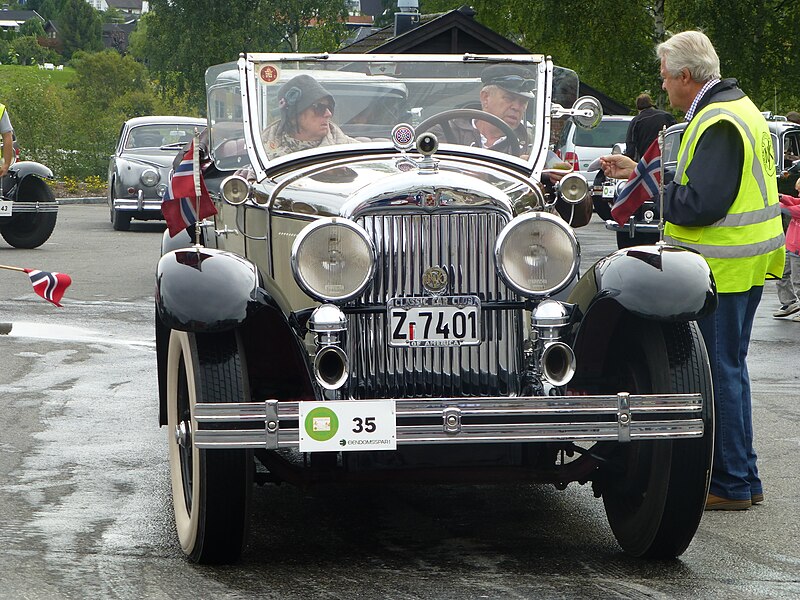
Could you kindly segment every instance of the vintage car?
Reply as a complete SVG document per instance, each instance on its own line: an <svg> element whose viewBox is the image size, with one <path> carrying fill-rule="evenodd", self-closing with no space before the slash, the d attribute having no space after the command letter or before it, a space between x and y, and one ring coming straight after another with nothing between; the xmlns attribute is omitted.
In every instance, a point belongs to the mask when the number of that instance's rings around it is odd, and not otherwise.
<svg viewBox="0 0 800 600"><path fill-rule="evenodd" d="M41 246L49 239L56 226L58 205L51 188L46 182L54 178L51 169L40 163L33 161L18 161L19 147L14 136L14 151L11 165L7 174L0 178L0 236L13 247L29 249Z"/></svg>
<svg viewBox="0 0 800 600"><path fill-rule="evenodd" d="M162 220L161 203L176 152L194 135L196 129L203 129L207 123L203 119L180 116L147 116L129 119L122 126L114 154L110 158L108 172L108 190L107 195L111 222L115 230L129 231L131 220Z"/></svg>
<svg viewBox="0 0 800 600"><path fill-rule="evenodd" d="M645 202L624 224L620 225L611 218L610 208L626 181L607 177L602 171L598 171L592 187L593 204L598 215L605 220L607 229L615 231L619 248L643 244L651 244L657 242L660 236L659 228L660 212L657 198ZM800 125L784 121L769 120L768 124L772 141L776 165L777 184L780 193L796 195L794 184L798 177L797 168L792 168L800 158ZM686 127L686 123L679 123L668 128L665 132L663 155L665 170L674 172L676 165L681 136Z"/></svg>
<svg viewBox="0 0 800 600"><path fill-rule="evenodd" d="M695 320L716 308L715 284L704 258L688 250L664 245L619 250L580 272L580 247L570 223L587 200L588 183L575 172L554 183L547 166L551 120L568 118L589 127L600 121L600 105L594 98L577 98L578 77L544 56L246 54L239 61L207 70L208 125L207 146L211 161L203 176L219 213L171 238L165 233L156 274L156 334L160 424L167 427L175 522L182 549L193 562L229 562L240 557L248 528L248 506L254 483L321 485L332 482L547 483L563 489L572 482L591 485L623 550L637 557L674 557L689 546L703 513L712 460L713 408L708 359ZM452 120L487 119L511 136L516 132L498 118L466 107L480 96L482 70L493 64L524 65L533 76L512 81L531 95L524 120L528 147L518 155L448 142ZM298 94L280 90L297 74L312 74L335 99L334 120L352 140L272 154L263 134ZM439 140L428 130L438 126L444 134Z"/></svg>

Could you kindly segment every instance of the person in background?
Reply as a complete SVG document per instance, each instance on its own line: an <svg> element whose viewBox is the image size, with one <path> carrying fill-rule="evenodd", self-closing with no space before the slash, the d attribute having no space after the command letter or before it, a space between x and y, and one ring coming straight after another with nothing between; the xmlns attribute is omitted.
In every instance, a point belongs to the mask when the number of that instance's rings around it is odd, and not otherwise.
<svg viewBox="0 0 800 600"><path fill-rule="evenodd" d="M715 414L715 440L713 468L706 510L745 510L765 500L754 448L750 384L746 361L753 322L767 276L779 278L784 266L784 236L780 215L774 158L766 119L733 79L720 79L719 57L707 36L696 30L676 34L656 47L660 59L662 84L673 107L685 111L687 125L679 147L678 170L664 189L665 242L701 252L711 268L718 290L718 309L698 322L708 351L713 379ZM602 158L603 170L611 177L627 178L637 164L625 155L608 155Z"/></svg>
<svg viewBox="0 0 800 600"><path fill-rule="evenodd" d="M668 127L676 123L675 118L669 113L654 107L652 99L648 93L641 93L636 100L636 106L638 113L631 121L628 127L625 143L626 147L624 154L635 161L639 161L663 127Z"/></svg>
<svg viewBox="0 0 800 600"><path fill-rule="evenodd" d="M795 322L800 322L800 310L800 198L783 194L779 195L782 211L786 211L790 218L786 232L786 256L783 276L776 286L778 297L781 307L772 315L776 318L780 318L795 315L791 320ZM795 189L800 192L800 178L795 183Z"/></svg>
<svg viewBox="0 0 800 600"><path fill-rule="evenodd" d="M335 99L322 85L309 75L300 74L287 81L278 91L278 101L281 113L281 118L267 127L262 133L262 139L269 157L273 158L297 151L323 146L355 142L356 140L344 134L340 128L331 121L335 110Z"/></svg>
<svg viewBox="0 0 800 600"><path fill-rule="evenodd" d="M0 166L0 177L4 176L8 171L12 162L14 153L13 146L13 128L8 113L4 104L0 103L0 136L2 136L3 150L2 164Z"/></svg>
<svg viewBox="0 0 800 600"><path fill-rule="evenodd" d="M796 111L789 111L786 116L788 121L795 123L800 124L800 114Z"/></svg>

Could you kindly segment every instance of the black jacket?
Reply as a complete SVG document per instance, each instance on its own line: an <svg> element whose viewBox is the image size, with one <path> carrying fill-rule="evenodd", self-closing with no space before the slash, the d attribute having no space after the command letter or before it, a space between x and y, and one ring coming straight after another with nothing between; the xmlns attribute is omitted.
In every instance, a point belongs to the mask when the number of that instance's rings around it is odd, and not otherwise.
<svg viewBox="0 0 800 600"><path fill-rule="evenodd" d="M663 126L669 127L677 122L670 113L651 107L639 112L631 121L627 130L625 155L636 161L640 160Z"/></svg>

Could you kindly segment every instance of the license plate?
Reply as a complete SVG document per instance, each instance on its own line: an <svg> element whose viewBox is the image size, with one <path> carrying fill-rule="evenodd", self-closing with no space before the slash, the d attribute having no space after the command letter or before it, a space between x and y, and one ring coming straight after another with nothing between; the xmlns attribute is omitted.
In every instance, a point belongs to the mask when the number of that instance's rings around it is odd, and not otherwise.
<svg viewBox="0 0 800 600"><path fill-rule="evenodd" d="M441 297L398 297L390 299L387 306L389 330L388 335L389 345L395 347L417 347L479 345L481 329L480 299L476 296L443 296Z"/></svg>
<svg viewBox="0 0 800 600"><path fill-rule="evenodd" d="M7 217L12 215L13 201L4 200L0 200L0 217Z"/></svg>
<svg viewBox="0 0 800 600"><path fill-rule="evenodd" d="M602 198L614 198L616 191L616 184L603 184Z"/></svg>

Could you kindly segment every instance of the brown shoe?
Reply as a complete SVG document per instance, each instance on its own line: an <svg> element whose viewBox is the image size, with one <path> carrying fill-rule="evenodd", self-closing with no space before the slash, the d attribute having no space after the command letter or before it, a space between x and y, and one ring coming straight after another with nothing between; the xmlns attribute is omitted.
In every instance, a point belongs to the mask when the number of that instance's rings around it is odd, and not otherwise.
<svg viewBox="0 0 800 600"><path fill-rule="evenodd" d="M751 503L752 505L756 505L761 503L764 502L764 494L762 493L758 493L756 494L752 494L751 497Z"/></svg>
<svg viewBox="0 0 800 600"><path fill-rule="evenodd" d="M746 510L750 508L751 504L751 500L733 500L717 496L709 492L704 510L713 510L736 511Z"/></svg>

